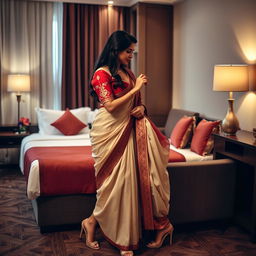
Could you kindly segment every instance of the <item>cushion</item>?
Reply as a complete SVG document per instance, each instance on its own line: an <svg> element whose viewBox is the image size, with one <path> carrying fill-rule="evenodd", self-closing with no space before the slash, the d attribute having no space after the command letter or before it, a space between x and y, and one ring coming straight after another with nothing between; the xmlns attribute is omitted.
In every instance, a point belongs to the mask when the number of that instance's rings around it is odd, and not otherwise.
<svg viewBox="0 0 256 256"><path fill-rule="evenodd" d="M211 135L213 132L217 132L218 128L219 130L219 125L221 121L208 121L204 119L198 124L198 125L195 130L192 140L190 150L200 155L205 155L209 154L212 151L213 147L213 139Z"/></svg>
<svg viewBox="0 0 256 256"><path fill-rule="evenodd" d="M62 133L57 129L53 126L50 124L54 122L63 115L65 111L60 110L56 110L40 108L36 108L37 117L39 130L39 134L44 135L62 135ZM87 125L88 123L88 116L91 111L92 110L88 107L81 107L83 108L71 109L70 112L74 115L82 122ZM88 126L80 130L79 134L84 134L89 133L89 129Z"/></svg>
<svg viewBox="0 0 256 256"><path fill-rule="evenodd" d="M192 135L194 124L195 126L195 117L191 117L185 116L178 121L173 129L173 130L170 137L171 141L171 144L175 146L177 148L182 148L186 147L187 144Z"/></svg>
<svg viewBox="0 0 256 256"><path fill-rule="evenodd" d="M186 115L187 116L196 116L196 118L199 117L199 113L196 113L194 112L181 109L179 109L171 108L169 112L168 116L164 129L164 134L168 137L170 137L171 133L174 128L176 124L182 117Z"/></svg>
<svg viewBox="0 0 256 256"><path fill-rule="evenodd" d="M76 117L71 113L69 109L67 109L63 115L54 122L50 124L59 130L59 131L65 135L75 135L79 133L81 129L85 128L87 125L82 122Z"/></svg>

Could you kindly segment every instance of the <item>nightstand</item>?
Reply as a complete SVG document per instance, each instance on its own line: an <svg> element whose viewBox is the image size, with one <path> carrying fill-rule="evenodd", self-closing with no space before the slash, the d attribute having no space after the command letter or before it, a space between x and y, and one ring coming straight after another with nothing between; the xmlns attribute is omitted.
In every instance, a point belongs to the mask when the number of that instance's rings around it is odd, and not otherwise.
<svg viewBox="0 0 256 256"><path fill-rule="evenodd" d="M29 132L20 134L15 134L13 131L15 127L16 126L8 125L6 126L1 126L0 129L0 149L4 149L3 148L7 149L11 148L15 148L19 149L21 144L22 139L30 134ZM0 164L0 168L10 167L13 166L17 166L17 162L16 164L9 163L7 164Z"/></svg>
<svg viewBox="0 0 256 256"><path fill-rule="evenodd" d="M253 132L243 131L241 130L236 133L236 136L232 136L226 135L222 133L218 134L214 134L214 159L230 158L236 161L236 184L234 218L235 223L239 224L250 232L251 234L252 241L256 242L256 140L253 136Z"/></svg>

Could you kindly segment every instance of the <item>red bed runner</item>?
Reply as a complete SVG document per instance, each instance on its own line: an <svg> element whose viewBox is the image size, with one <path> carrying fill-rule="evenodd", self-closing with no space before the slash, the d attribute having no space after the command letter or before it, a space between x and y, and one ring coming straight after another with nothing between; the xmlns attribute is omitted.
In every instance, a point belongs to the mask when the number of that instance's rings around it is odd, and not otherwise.
<svg viewBox="0 0 256 256"><path fill-rule="evenodd" d="M96 186L94 165L94 161L91 155L91 146L74 146L72 147L34 147L27 150L25 154L24 165L24 173L27 180L29 173L31 163L35 160L39 160L40 184L40 195L53 195L76 194L96 193Z"/></svg>
<svg viewBox="0 0 256 256"><path fill-rule="evenodd" d="M169 154L169 158L168 162L170 163L171 162L186 162L186 160L184 156L182 154L175 151L171 149L170 148Z"/></svg>

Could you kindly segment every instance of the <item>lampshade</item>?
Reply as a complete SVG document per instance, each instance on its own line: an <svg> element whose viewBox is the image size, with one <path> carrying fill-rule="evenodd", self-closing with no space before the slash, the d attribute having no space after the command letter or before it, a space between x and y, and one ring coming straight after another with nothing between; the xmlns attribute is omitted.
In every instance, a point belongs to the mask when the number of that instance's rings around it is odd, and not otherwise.
<svg viewBox="0 0 256 256"><path fill-rule="evenodd" d="M26 92L30 91L30 79L29 75L13 74L12 75L8 75L8 92Z"/></svg>
<svg viewBox="0 0 256 256"><path fill-rule="evenodd" d="M231 92L240 91L247 91L249 88L249 82L248 65L215 65L214 70L213 90L216 91L233 91Z"/></svg>
<svg viewBox="0 0 256 256"><path fill-rule="evenodd" d="M251 64L248 66L249 76L249 90L254 91L256 91L256 64Z"/></svg>

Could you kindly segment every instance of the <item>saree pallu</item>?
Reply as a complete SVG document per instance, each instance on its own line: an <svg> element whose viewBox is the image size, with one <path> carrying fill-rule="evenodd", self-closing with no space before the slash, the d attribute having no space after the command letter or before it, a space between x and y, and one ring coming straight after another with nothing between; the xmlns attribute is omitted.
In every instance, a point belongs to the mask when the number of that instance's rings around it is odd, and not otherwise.
<svg viewBox="0 0 256 256"><path fill-rule="evenodd" d="M93 214L97 221L106 239L115 246L122 250L137 250L142 228L149 230L161 229L168 225L169 221L167 217L169 210L170 187L168 174L166 168L168 162L169 150L169 146L168 142L149 119L145 117L139 120L131 117L130 113L132 109L136 104L134 104L135 97L114 112L110 113L102 106L99 111L93 124L91 132L92 151L95 162L95 166L97 187L97 201Z"/></svg>

